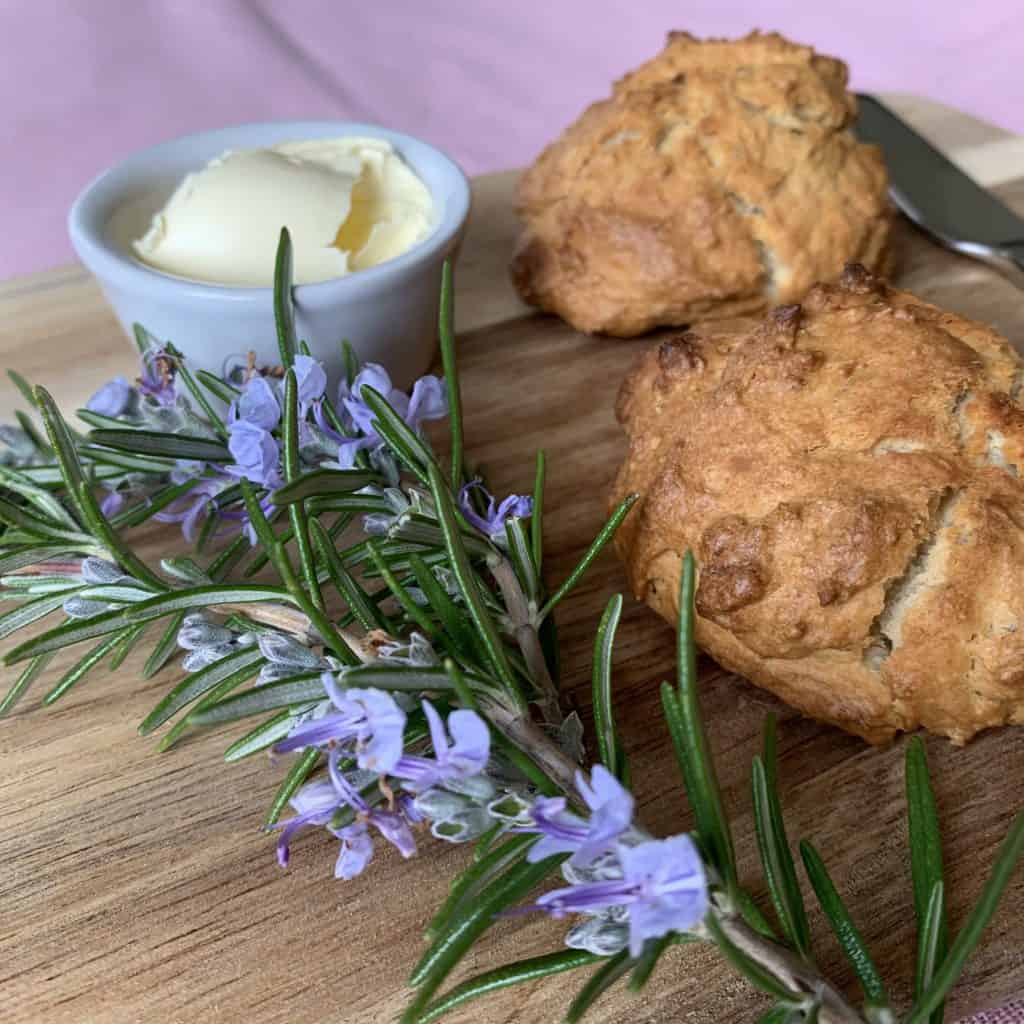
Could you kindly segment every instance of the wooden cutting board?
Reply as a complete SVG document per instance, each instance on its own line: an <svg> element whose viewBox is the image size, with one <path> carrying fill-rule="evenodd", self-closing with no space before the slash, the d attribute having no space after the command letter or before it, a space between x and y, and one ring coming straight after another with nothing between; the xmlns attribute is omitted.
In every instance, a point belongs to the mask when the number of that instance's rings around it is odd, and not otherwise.
<svg viewBox="0 0 1024 1024"><path fill-rule="evenodd" d="M0 1018L14 1022L362 1022L391 1021L403 1006L405 976L421 950L420 929L445 893L446 881L466 860L466 850L425 841L421 857L406 864L382 849L366 876L345 884L331 879L335 843L323 834L307 834L294 848L292 869L282 873L257 826L284 769L261 755L231 767L219 763L230 734L205 733L163 756L134 727L182 672L174 667L154 681L140 682L140 657L106 678L94 677L53 709L40 710L28 699L0 730ZM618 382L649 340L626 342L587 338L518 304L503 272L515 234L511 173L478 179L473 225L457 275L461 361L466 395L468 446L500 493L530 489L535 448L548 451L549 580L564 576L598 526L624 441L611 413ZM780 778L791 840L808 836L822 852L902 1002L913 981L913 932L902 784L902 743L882 751L804 719L705 659L703 704L734 824L743 877L757 879L749 794L749 767L766 711L780 711ZM71 267L0 285L0 362L49 387L71 409L112 374L133 372L130 350L84 270ZM1024 803L1024 729L986 733L962 751L936 739L927 741L945 830L952 922L961 923L1013 813ZM627 599L616 657L616 697L644 821L660 832L678 831L691 823L658 712L657 685L673 670L673 632L646 609ZM615 990L593 1010L593 1022L752 1021L765 1006L709 949L686 946L668 956L642 997ZM1024 349L1024 295L982 266L944 253L904 226L898 231L904 266L897 280L926 298L995 325ZM997 129L933 104L904 97L889 100L970 169L1024 211L1024 145ZM1024 874L1021 870L956 993L953 1014L991 1006L1024 994ZM625 586L617 562L608 554L559 612L567 696L589 718L588 682L594 626L609 595ZM555 1023L584 979L583 973L511 991L450 1018L455 1021ZM472 971L557 948L566 925L528 916L500 922L466 966ZM811 910L814 939L825 969L850 990L852 978L815 908ZM142 551L155 558L170 534L163 528L139 534ZM9 419L14 395L0 391L0 418Z"/></svg>

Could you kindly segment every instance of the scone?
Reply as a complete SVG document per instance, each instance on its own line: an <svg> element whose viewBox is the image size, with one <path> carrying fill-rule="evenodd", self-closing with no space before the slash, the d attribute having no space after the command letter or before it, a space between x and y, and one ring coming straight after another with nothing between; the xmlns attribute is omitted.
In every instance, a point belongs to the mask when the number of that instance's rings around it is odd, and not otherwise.
<svg viewBox="0 0 1024 1024"><path fill-rule="evenodd" d="M692 548L698 563L696 640L719 662L806 713L877 743L921 726L962 744L984 727L1024 721L1024 410L1018 402L1024 368L1007 341L993 330L892 289L859 266L850 266L836 285L817 285L802 304L779 307L761 320L685 333L647 353L621 390L617 413L630 438L630 452L618 476L613 499L636 490L642 497L616 539L635 594L671 622L676 620L681 555Z"/></svg>
<svg viewBox="0 0 1024 1024"><path fill-rule="evenodd" d="M626 337L662 326L763 311L776 304L799 301L815 281L834 279L847 261L856 260L876 270L884 258L890 217L884 161L877 147L858 143L849 128L857 113L844 64L773 34L754 33L737 41L696 39L685 33L671 33L665 51L615 84L610 98L594 104L545 151L521 179L517 201L524 227L510 272L524 301L561 316L579 330Z"/></svg>

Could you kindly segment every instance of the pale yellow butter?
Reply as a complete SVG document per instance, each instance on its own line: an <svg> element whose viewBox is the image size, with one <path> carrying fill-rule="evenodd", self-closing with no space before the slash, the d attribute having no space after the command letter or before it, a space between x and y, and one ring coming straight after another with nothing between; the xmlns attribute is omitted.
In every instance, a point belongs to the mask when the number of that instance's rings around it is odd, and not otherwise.
<svg viewBox="0 0 1024 1024"><path fill-rule="evenodd" d="M379 264L406 251L429 233L433 223L432 200L426 187L386 140L351 137L283 143L266 149L229 151L185 178L133 248L140 259L151 267L183 277L223 285L262 287L272 285L276 250L282 226L288 226L293 246L293 276L297 285L321 282Z"/></svg>

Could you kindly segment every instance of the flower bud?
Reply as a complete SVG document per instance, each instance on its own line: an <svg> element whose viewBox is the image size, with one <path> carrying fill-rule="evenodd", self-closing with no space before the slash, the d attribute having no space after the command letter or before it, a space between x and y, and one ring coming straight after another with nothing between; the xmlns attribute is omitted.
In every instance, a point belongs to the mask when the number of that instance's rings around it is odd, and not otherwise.
<svg viewBox="0 0 1024 1024"><path fill-rule="evenodd" d="M628 946L629 932L628 924L616 922L603 915L590 918L574 926L565 937L565 945L571 948L584 950L599 956L612 956Z"/></svg>
<svg viewBox="0 0 1024 1024"><path fill-rule="evenodd" d="M472 841L482 835L492 827L493 823L485 809L474 807L461 812L441 821L435 821L431 828L431 833L437 838L456 843Z"/></svg>
<svg viewBox="0 0 1024 1024"><path fill-rule="evenodd" d="M182 661L182 667L188 672L196 672L220 660L234 651L233 645L227 644L220 644L195 649L190 651Z"/></svg>
<svg viewBox="0 0 1024 1024"><path fill-rule="evenodd" d="M64 602L63 607L65 614L74 619L86 619L91 618L108 610L110 606L105 602L87 599L76 594L71 596Z"/></svg>
<svg viewBox="0 0 1024 1024"><path fill-rule="evenodd" d="M224 627L216 625L204 619L200 619L192 624L183 624L177 635L177 642L179 647L192 651L202 648L230 644L233 638L231 631Z"/></svg>
<svg viewBox="0 0 1024 1024"><path fill-rule="evenodd" d="M462 796L444 789L434 788L425 791L417 796L414 801L414 806L417 812L426 818L436 821L446 821L472 807L470 801Z"/></svg>
<svg viewBox="0 0 1024 1024"><path fill-rule="evenodd" d="M81 568L81 575L86 582L93 585L108 585L131 579L123 573L117 565L104 559L96 557L88 557L83 560Z"/></svg>
<svg viewBox="0 0 1024 1024"><path fill-rule="evenodd" d="M314 651L285 634L276 632L269 632L259 634L258 642L261 653L272 663L291 666L293 670L300 669L315 669L322 666L322 660Z"/></svg>

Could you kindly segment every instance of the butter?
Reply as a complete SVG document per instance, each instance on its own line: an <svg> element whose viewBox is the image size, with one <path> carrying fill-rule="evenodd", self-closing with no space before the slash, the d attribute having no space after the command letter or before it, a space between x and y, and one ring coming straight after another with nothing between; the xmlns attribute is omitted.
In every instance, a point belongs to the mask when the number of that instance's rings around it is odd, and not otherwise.
<svg viewBox="0 0 1024 1024"><path fill-rule="evenodd" d="M153 220L145 235L131 244L140 259L152 267L181 277L223 285L262 287L272 285L275 255L282 226L289 228L293 247L293 276L296 284L309 284L337 278L397 257L428 235L434 222L430 192L387 141L375 138L349 137L282 143L266 149L228 151L197 172L188 174Z"/></svg>

